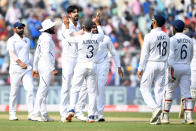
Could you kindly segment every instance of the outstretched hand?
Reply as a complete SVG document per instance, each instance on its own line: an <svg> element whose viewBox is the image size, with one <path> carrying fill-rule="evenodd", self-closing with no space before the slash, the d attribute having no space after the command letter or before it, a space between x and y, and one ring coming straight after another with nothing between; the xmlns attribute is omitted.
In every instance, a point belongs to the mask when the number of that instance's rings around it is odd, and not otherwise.
<svg viewBox="0 0 196 131"><path fill-rule="evenodd" d="M97 26L100 25L100 16L101 14L99 10L96 15L96 17L92 17L92 20Z"/></svg>

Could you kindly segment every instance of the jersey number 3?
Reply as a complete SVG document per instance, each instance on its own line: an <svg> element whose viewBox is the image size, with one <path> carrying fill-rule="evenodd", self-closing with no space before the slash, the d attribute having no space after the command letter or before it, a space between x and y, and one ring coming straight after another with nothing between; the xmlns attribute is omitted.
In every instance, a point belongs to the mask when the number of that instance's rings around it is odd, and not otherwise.
<svg viewBox="0 0 196 131"><path fill-rule="evenodd" d="M89 50L89 54L85 56L88 58L92 58L94 54L93 53L94 49L93 45L90 45L86 48Z"/></svg>
<svg viewBox="0 0 196 131"><path fill-rule="evenodd" d="M164 56L166 55L167 51L167 42L165 41L161 42L160 42L157 46L159 50L159 55Z"/></svg>

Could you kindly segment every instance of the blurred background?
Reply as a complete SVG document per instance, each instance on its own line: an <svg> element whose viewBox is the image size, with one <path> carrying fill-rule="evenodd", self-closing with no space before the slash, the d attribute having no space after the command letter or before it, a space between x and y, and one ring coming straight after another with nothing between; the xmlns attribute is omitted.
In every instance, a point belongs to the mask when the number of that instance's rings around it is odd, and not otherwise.
<svg viewBox="0 0 196 131"><path fill-rule="evenodd" d="M59 104L59 94L61 86L61 71L62 73L61 56L62 49L61 40L61 28L62 22L61 18L65 15L66 9L69 5L75 4L80 7L79 17L81 22L85 19L95 16L96 10L101 10L101 23L105 34L109 35L116 49L120 59L122 68L124 72L124 78L121 80L116 72L113 59L110 60L110 70L108 76L106 91L106 105L145 105L139 90L139 81L136 75L137 69L139 65L139 60L141 48L143 41L144 35L150 31L151 20L154 14L161 13L166 19L166 25L161 29L171 36L171 22L176 19L180 19L184 21L186 25L186 29L185 33L191 37L195 43L196 35L195 31L196 25L196 1L192 0L0 0L0 105L6 105L9 101L9 89L10 80L8 72L9 68L9 55L6 49L6 46L8 38L13 35L12 24L19 20L25 24L25 34L31 41L31 49L32 57L35 50L37 40L40 34L39 30L41 27L41 21L47 18L51 18L57 21L56 33L53 37L56 45L55 49L56 57L56 68L60 72L59 75L52 80L49 95L47 100L49 104ZM20 86L19 93L19 99L18 97L19 104L25 104L25 94L24 89ZM34 81L35 88L35 93L37 89L38 79ZM175 99L174 104L179 104L179 100ZM175 94L176 99L180 97ZM177 93L179 94L179 89L177 89Z"/></svg>

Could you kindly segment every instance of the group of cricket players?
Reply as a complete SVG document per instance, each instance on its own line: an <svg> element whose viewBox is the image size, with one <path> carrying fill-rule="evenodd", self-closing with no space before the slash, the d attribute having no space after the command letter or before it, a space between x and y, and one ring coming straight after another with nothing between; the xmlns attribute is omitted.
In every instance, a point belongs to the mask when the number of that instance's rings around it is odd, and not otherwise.
<svg viewBox="0 0 196 131"><path fill-rule="evenodd" d="M79 7L72 5L67 8L67 15L62 18L62 38L61 42L62 48L62 86L60 96L60 118L62 122L71 122L73 117L82 121L93 122L104 122L105 90L105 85L107 80L109 69L109 52L115 62L115 66L121 78L123 78L123 73L120 64L120 60L116 52L110 37L104 34L100 24L100 12L97 12L96 17L84 20L80 26L79 17ZM196 79L196 65L191 66L195 69L192 73L190 65L193 55L193 40L187 36L183 34L184 26L184 22L180 20L173 21L173 30L174 36L170 38L161 29L165 22L165 18L161 15L155 15L152 21L152 29L150 33L145 36L141 54L140 63L137 74L139 79L141 79L140 87L141 93L147 105L153 109L152 117L149 124L169 123L169 113L172 102L172 96L175 88L179 86L181 90L181 94L184 108L184 124L193 124L194 122L192 118L194 103L196 99ZM16 22L13 26L14 35L8 39L7 48L10 55L10 67L9 71L11 84L9 102L9 120L18 120L16 115L17 101L17 91L22 80L23 87L26 91L26 101L28 109L28 120L51 122L55 120L48 115L46 101L52 75L56 75L59 73L55 68L55 44L51 37L55 32L55 28L56 22L50 19L45 19L42 23L41 35L39 37L33 60L30 59L30 40L24 36L24 31L25 25L20 22ZM39 86L35 97L33 90L33 79L39 77ZM88 118L84 114L84 109L87 104L88 99ZM151 93L151 89L153 85L155 98ZM194 87L190 93L190 86ZM194 77L191 81L191 75Z"/></svg>

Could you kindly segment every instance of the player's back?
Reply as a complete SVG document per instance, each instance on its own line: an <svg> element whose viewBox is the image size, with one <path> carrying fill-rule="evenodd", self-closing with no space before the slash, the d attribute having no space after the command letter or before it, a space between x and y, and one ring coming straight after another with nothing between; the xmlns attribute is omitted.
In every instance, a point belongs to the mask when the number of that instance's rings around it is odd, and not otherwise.
<svg viewBox="0 0 196 131"><path fill-rule="evenodd" d="M151 31L149 34L147 34L144 41L147 41L149 45L149 56L148 60L151 61L155 61L159 62L164 61L162 62L167 61L167 60L169 53L169 45L170 43L169 38L167 34L165 32L161 31L161 28L156 28L152 30Z"/></svg>
<svg viewBox="0 0 196 131"><path fill-rule="evenodd" d="M175 64L190 64L192 59L192 55L193 45L192 39L190 38L186 35L182 33L177 33L172 37L171 37L170 41L171 45L172 43L171 48L173 48L173 52L174 54L173 59L171 58L169 58L169 63L173 62Z"/></svg>
<svg viewBox="0 0 196 131"><path fill-rule="evenodd" d="M100 35L98 34L94 34L85 32L85 34L81 36L78 36L79 39L78 44L78 60L76 61L81 62L93 62L98 49L99 43L101 39L100 40Z"/></svg>

